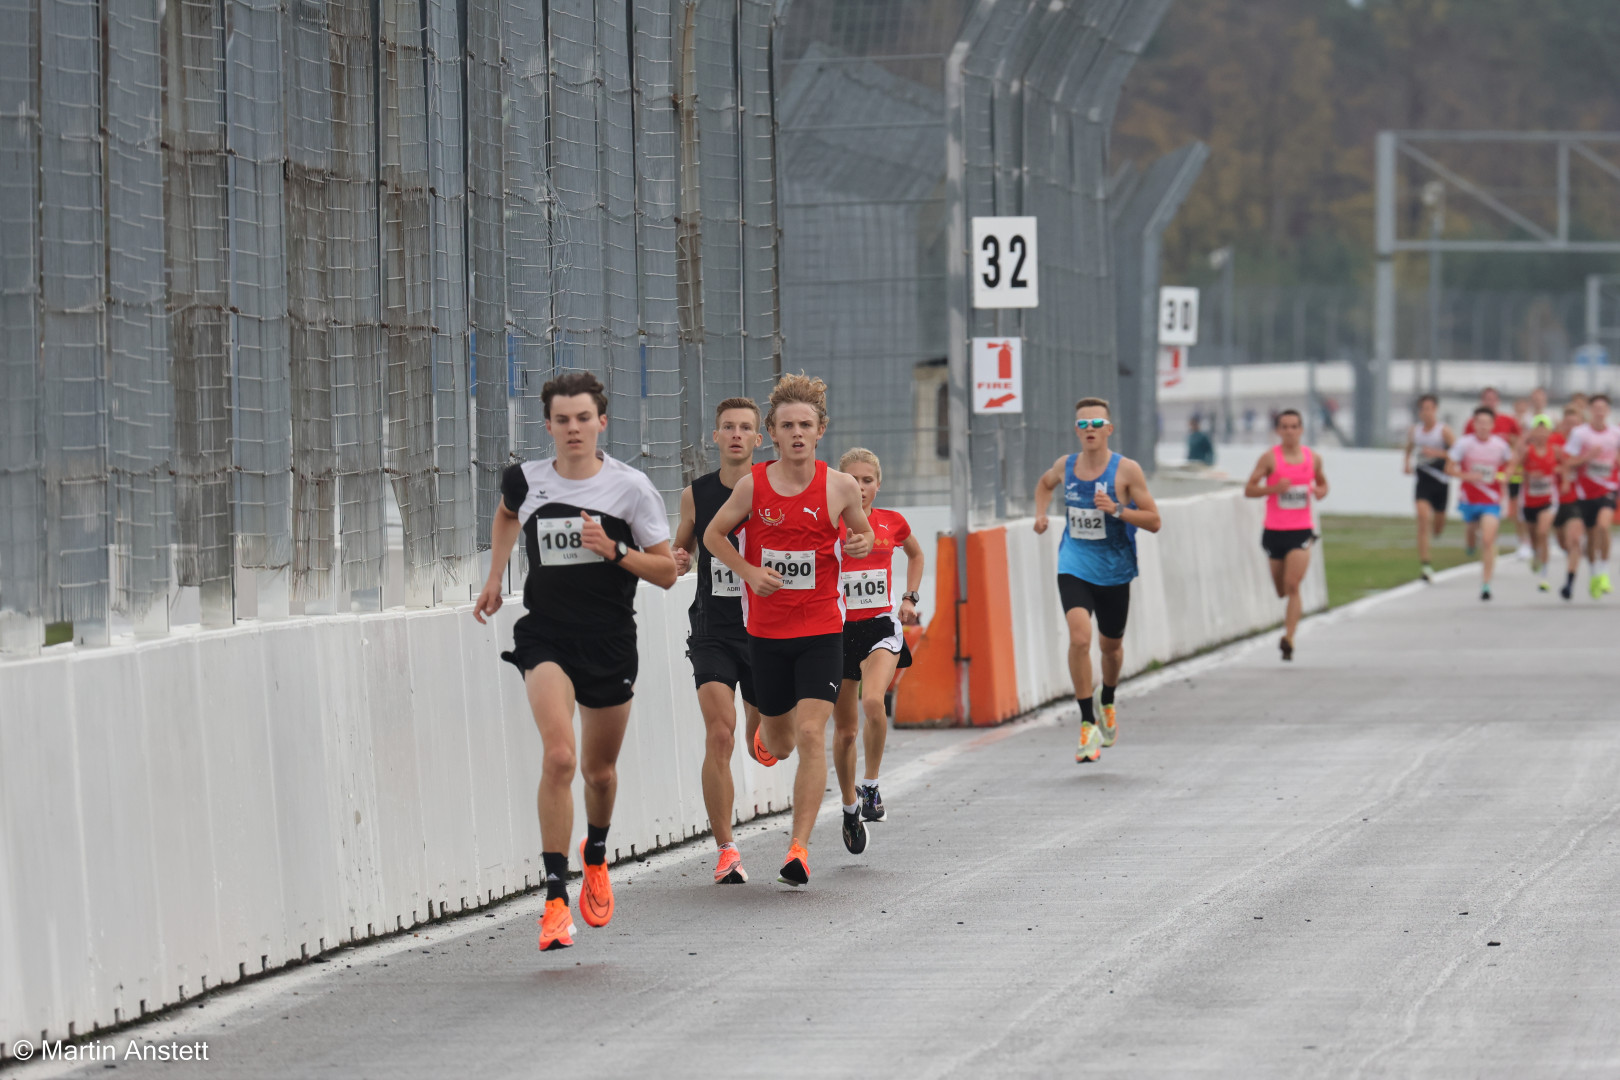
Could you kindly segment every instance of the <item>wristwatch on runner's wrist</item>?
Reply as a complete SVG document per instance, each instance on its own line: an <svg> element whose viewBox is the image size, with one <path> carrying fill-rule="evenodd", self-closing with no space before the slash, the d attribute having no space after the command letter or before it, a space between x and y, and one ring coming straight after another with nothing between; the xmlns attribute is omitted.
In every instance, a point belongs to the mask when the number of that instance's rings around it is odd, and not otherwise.
<svg viewBox="0 0 1620 1080"><path fill-rule="evenodd" d="M628 544L622 541L616 542L616 553L611 561L616 564L621 562L627 555L630 549Z"/></svg>
<svg viewBox="0 0 1620 1080"><path fill-rule="evenodd" d="M908 591L902 594L902 601L908 600L915 604L920 604L920 593L913 591Z"/></svg>

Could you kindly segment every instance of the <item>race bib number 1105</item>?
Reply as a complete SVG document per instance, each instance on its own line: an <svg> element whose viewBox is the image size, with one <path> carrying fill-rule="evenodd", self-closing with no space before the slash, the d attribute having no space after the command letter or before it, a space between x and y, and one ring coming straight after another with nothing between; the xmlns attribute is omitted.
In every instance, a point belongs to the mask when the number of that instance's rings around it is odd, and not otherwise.
<svg viewBox="0 0 1620 1080"><path fill-rule="evenodd" d="M888 591L888 573L884 570L844 571L839 577L846 609L886 609L890 606Z"/></svg>

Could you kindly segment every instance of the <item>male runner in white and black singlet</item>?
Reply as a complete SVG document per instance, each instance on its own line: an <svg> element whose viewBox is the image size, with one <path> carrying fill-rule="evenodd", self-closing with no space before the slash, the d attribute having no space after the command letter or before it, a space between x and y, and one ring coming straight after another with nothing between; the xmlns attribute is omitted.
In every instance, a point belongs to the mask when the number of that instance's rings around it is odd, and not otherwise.
<svg viewBox="0 0 1620 1080"><path fill-rule="evenodd" d="M600 452L596 443L607 425L605 391L598 378L578 371L553 378L541 389L547 429L556 447L556 457L511 465L502 475L502 499L492 524L490 572L473 611L479 623L502 607L501 583L519 531L525 538L529 570L524 587L525 614L514 626L514 648L501 656L520 670L543 745L543 765L537 800L548 897L541 923L540 950L572 946L573 927L566 888L568 847L573 831L572 783L576 761L573 716L577 702L581 719L580 761L588 831L581 843L581 913L589 926L605 926L613 914L613 897L606 867L606 841L616 794L616 763L628 721L638 662L634 602L639 579L668 589L676 580L664 500L645 474Z"/></svg>
<svg viewBox="0 0 1620 1080"><path fill-rule="evenodd" d="M800 752L794 787L792 839L778 880L796 886L809 882L808 843L827 783L826 729L842 680L844 652L844 609L839 579L841 550L858 559L870 553L874 536L855 480L815 459L816 446L827 429L824 382L802 375L783 376L772 391L766 424L779 456L775 462L754 465L708 525L702 540L709 553L744 580L744 608L764 748L777 758ZM728 535L745 522L743 552L732 545ZM840 543L840 519L848 531Z"/></svg>
<svg viewBox="0 0 1620 1080"><path fill-rule="evenodd" d="M1417 525L1417 542L1422 580L1433 583L1434 575L1430 554L1431 540L1439 537L1444 530L1449 497L1449 477L1446 471L1449 450L1455 439L1451 429L1438 420L1438 398L1431 393L1420 396L1418 422L1409 430L1402 466L1407 474L1417 476L1414 495Z"/></svg>
<svg viewBox="0 0 1620 1080"><path fill-rule="evenodd" d="M735 696L739 685L747 716L747 736L752 741L760 720L751 669L748 638L742 614L743 580L701 546L701 537L718 509L725 503L738 481L749 474L755 449L762 443L759 408L752 399L740 397L723 400L717 407L713 440L720 453L721 467L694 480L682 493L681 513L674 540L674 554L679 572L684 575L696 556L698 579L689 615L690 629L687 647L706 730L702 790L719 856L714 875L716 883L743 883L748 880L731 830L736 795L730 766L736 730ZM774 764L775 759L767 757L762 764Z"/></svg>

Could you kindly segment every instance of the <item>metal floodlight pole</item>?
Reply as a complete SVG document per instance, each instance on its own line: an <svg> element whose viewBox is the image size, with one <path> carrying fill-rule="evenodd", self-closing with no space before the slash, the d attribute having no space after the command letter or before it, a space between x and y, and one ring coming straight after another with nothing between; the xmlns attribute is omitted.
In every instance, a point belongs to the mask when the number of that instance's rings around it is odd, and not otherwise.
<svg viewBox="0 0 1620 1080"><path fill-rule="evenodd" d="M1364 397L1368 414L1357 427L1357 444L1364 446L1376 445L1381 439L1381 430L1388 422L1388 381L1395 349L1396 289L1394 259L1396 244L1395 211L1396 133L1384 131L1377 134L1375 156L1375 225L1376 259L1375 282L1374 353L1368 376L1372 383Z"/></svg>
<svg viewBox="0 0 1620 1080"><path fill-rule="evenodd" d="M1221 362L1221 420L1217 436L1222 441L1230 443L1233 432L1232 369L1235 336L1233 323L1234 319L1235 255L1233 247L1228 246L1213 252L1210 257L1212 267L1219 270L1222 276L1222 339Z"/></svg>
<svg viewBox="0 0 1620 1080"><path fill-rule="evenodd" d="M969 662L963 654L963 618L968 589L967 554L971 500L971 470L969 442L968 243L965 198L965 95L964 66L971 43L966 36L954 44L947 60L945 76L946 152L946 225L949 455L951 498L951 525L956 547L956 658L956 724L968 722L969 684Z"/></svg>
<svg viewBox="0 0 1620 1080"><path fill-rule="evenodd" d="M1442 253L1432 248L1429 254L1428 314L1429 352L1429 377L1428 384L1430 392L1439 396L1439 324L1441 315ZM1443 182L1431 181L1423 188L1423 201L1430 211L1430 232L1432 240L1439 241L1444 231L1445 189ZM1414 385L1420 381L1414 372Z"/></svg>
<svg viewBox="0 0 1620 1080"><path fill-rule="evenodd" d="M1591 350L1587 357L1587 393L1594 393L1596 378L1595 347L1600 344L1601 332L1601 307L1603 278L1599 275L1588 275L1586 282L1585 320L1586 326L1586 343Z"/></svg>

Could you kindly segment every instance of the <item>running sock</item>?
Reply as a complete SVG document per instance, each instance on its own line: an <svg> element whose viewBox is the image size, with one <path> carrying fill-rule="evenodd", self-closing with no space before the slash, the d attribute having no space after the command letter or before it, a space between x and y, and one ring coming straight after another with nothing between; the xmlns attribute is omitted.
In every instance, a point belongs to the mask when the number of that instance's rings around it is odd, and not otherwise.
<svg viewBox="0 0 1620 1080"><path fill-rule="evenodd" d="M1566 575L1566 587L1573 587L1577 577L1576 572L1568 572Z"/></svg>
<svg viewBox="0 0 1620 1080"><path fill-rule="evenodd" d="M856 813L859 807L859 802L846 805L842 805L842 810L845 815L852 815Z"/></svg>
<svg viewBox="0 0 1620 1080"><path fill-rule="evenodd" d="M541 852L546 874L547 900L560 899L567 901L568 897L566 885L568 873L567 857L565 853L551 852Z"/></svg>
<svg viewBox="0 0 1620 1080"><path fill-rule="evenodd" d="M1114 704L1116 687L1105 684L1101 687L1101 704L1105 706Z"/></svg>
<svg viewBox="0 0 1620 1080"><path fill-rule="evenodd" d="M734 841L732 842L728 842L721 844L718 850L724 852L726 849L737 850L737 846Z"/></svg>
<svg viewBox="0 0 1620 1080"><path fill-rule="evenodd" d="M1089 697L1077 698L1081 713L1082 723L1095 723L1093 698Z"/></svg>
<svg viewBox="0 0 1620 1080"><path fill-rule="evenodd" d="M589 865L603 865L606 860L606 839L610 826L604 826L600 827L587 823L587 837L583 852L583 861Z"/></svg>

